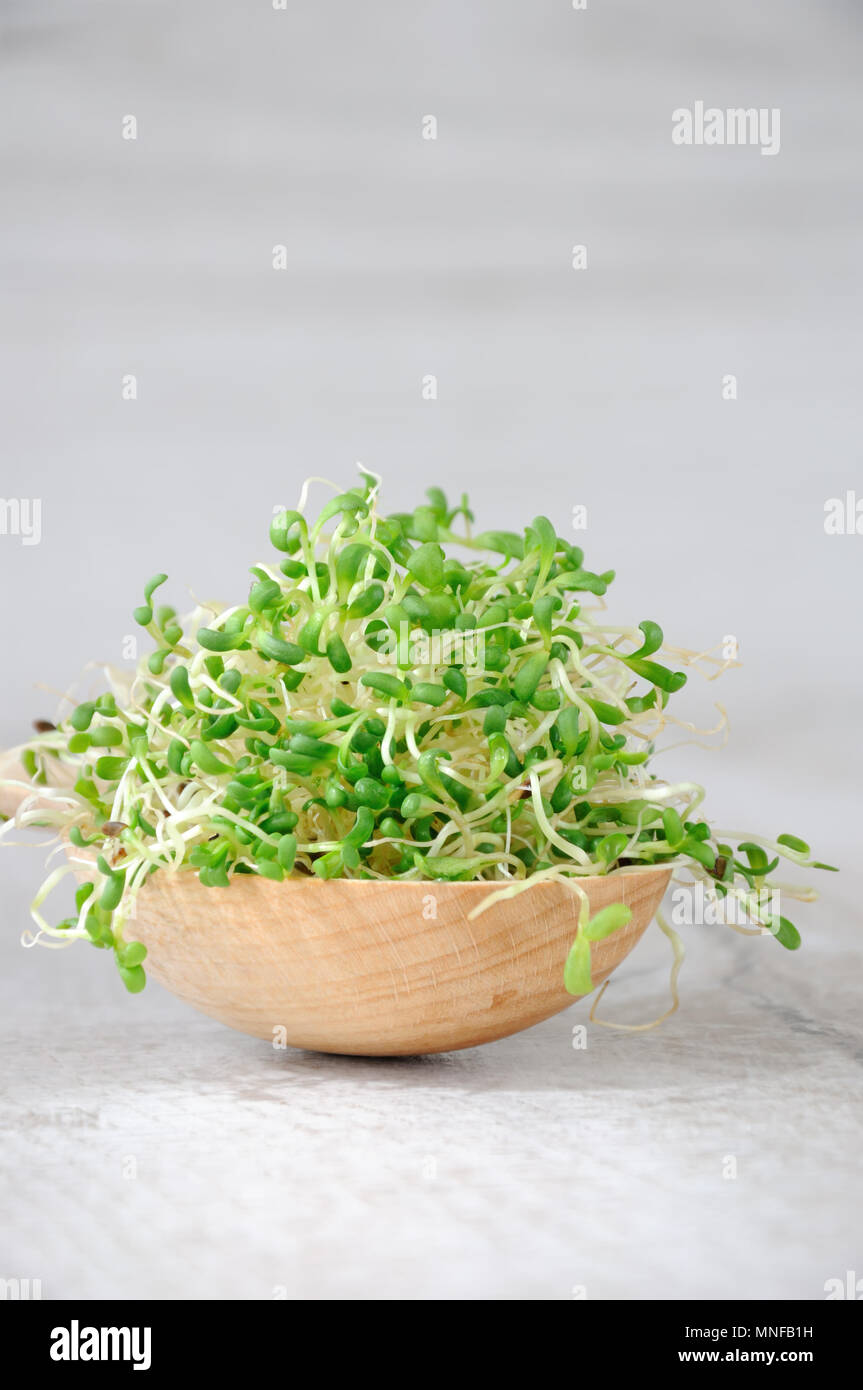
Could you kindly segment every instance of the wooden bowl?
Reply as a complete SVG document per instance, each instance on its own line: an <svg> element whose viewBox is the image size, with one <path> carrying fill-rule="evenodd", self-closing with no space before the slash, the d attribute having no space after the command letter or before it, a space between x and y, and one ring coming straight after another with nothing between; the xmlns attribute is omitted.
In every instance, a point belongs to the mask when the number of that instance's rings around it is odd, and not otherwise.
<svg viewBox="0 0 863 1390"><path fill-rule="evenodd" d="M374 1056L422 1054L461 1049L508 1036L556 1014L575 1001L563 988L563 966L576 933L577 905L573 893L560 883L541 883L513 899L496 904L471 922L467 915L496 885L487 884L298 879L278 883L256 876L234 877L229 888L203 888L191 871L156 873L142 889L125 935L147 945L147 974L197 1010L249 1035L316 1051ZM582 879L592 913L611 902L625 901L633 911L628 925L592 946L593 979L601 984L637 944L659 906L671 873L661 867Z"/></svg>
<svg viewBox="0 0 863 1390"><path fill-rule="evenodd" d="M296 879L278 883L256 876L235 877L228 888L203 888L193 871L155 873L142 888L125 935L147 945L147 974L194 1008L239 1031L275 1042L326 1052L375 1056L420 1054L456 1050L499 1039L551 1017L575 1002L563 987L564 964L577 929L577 900L561 883L542 883L470 920L468 915L497 886L492 884ZM637 944L658 908L670 878L670 868L655 867L581 879L592 914L609 903L623 901L633 910L629 924L592 946L593 980L601 985ZM94 874L85 852L66 847L80 879Z"/></svg>

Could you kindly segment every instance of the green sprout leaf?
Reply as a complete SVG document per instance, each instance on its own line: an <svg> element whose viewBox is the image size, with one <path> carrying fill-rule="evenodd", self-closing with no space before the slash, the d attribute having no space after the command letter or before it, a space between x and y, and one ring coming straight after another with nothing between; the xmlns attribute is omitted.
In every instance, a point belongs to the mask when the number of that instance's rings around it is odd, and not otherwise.
<svg viewBox="0 0 863 1390"><path fill-rule="evenodd" d="M591 961L590 942L584 934L579 934L570 949L564 968L564 986L569 994L579 997L591 993L593 989L591 974Z"/></svg>

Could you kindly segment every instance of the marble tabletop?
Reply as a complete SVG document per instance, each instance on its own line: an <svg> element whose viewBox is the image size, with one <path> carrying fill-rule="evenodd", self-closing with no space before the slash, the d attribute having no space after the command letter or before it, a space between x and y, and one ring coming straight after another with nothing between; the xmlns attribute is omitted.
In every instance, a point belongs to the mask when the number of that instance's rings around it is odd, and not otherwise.
<svg viewBox="0 0 863 1390"><path fill-rule="evenodd" d="M3 862L2 1005L2 1259L4 1275L42 1280L43 1297L420 1299L823 1298L826 1281L861 1267L859 1174L863 1032L857 995L861 956L845 887L805 915L813 927L805 950L792 957L770 940L747 940L717 928L688 928L681 1010L657 1030L635 1035L588 1025L585 1003L521 1035L484 1047L438 1057L370 1060L274 1049L192 1013L153 984L137 998L125 996L106 958L84 945L60 954L21 949L11 925L24 921L37 867L32 849ZM620 970L602 1003L607 1017L632 1022L652 1018L666 1006L667 964L663 939L653 931Z"/></svg>

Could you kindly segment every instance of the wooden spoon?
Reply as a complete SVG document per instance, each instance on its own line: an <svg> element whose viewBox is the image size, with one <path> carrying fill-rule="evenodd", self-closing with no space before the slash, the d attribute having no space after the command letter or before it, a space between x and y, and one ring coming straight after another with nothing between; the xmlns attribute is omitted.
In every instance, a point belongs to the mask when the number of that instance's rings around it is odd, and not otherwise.
<svg viewBox="0 0 863 1390"><path fill-rule="evenodd" d="M248 1034L318 1051L372 1055L429 1053L459 1049L502 1038L552 1016L574 1002L563 986L563 966L576 932L576 901L561 883L541 883L513 899L496 904L471 922L467 914L495 889L494 884L295 879L279 883L256 876L237 876L227 889L203 889L193 872L157 872L142 889L127 934L148 946L147 971L175 995L202 1012ZM592 946L593 980L601 984L638 943L662 899L671 871L661 867L581 880L593 913L608 903L623 901L633 910L628 925ZM83 863L82 878L92 871Z"/></svg>
<svg viewBox="0 0 863 1390"><path fill-rule="evenodd" d="M142 888L125 934L147 945L147 973L191 1006L237 1030L275 1042L327 1052L366 1055L408 1055L456 1050L505 1037L550 1017L575 1002L563 987L564 963L577 930L577 903L563 883L544 882L470 920L469 913L498 887L487 882L449 883L297 878L278 883L254 875L234 877L229 888L204 888L191 870L165 871L153 875ZM608 903L624 901L632 910L630 923L591 947L594 983L602 983L638 943L657 909L670 879L670 869L653 867L581 879L593 914ZM69 847L68 853L81 880L94 875L86 853Z"/></svg>

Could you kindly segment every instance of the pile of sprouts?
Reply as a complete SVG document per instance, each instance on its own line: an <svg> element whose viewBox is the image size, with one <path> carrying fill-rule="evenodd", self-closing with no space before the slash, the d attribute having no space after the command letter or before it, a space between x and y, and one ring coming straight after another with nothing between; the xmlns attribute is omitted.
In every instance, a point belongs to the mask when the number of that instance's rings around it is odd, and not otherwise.
<svg viewBox="0 0 863 1390"><path fill-rule="evenodd" d="M153 872L196 874L203 890L224 891L241 875L445 882L483 880L500 886L479 909L553 879L572 889L578 926L563 978L573 996L592 992L590 943L626 925L630 909L615 903L590 918L582 878L670 865L705 883L714 898L739 900L752 933L770 931L789 950L801 943L793 923L762 908L779 859L820 868L800 838L716 835L699 813L703 788L657 778L650 764L671 698L687 681L681 669L706 657L665 647L661 628L651 620L632 628L609 624L603 598L614 574L585 569L584 555L540 515L522 532L474 532L466 497L454 508L436 487L413 512L383 516L378 509L379 478L362 472L359 485L332 498L313 522L305 518L307 483L295 511L278 511L269 532L275 556L254 567L248 597L234 608L200 607L185 621L155 598L167 576L151 578L134 616L156 645L131 676L109 676L110 691L76 706L58 726L41 722L22 754L29 781L15 824L50 826L95 869L77 890L75 915L49 926L40 909L69 865L52 872L32 905L39 941L58 946L83 938L113 953L127 989L143 989L145 947L133 939L133 901ZM659 918L674 947L673 993L681 956L679 937Z"/></svg>

